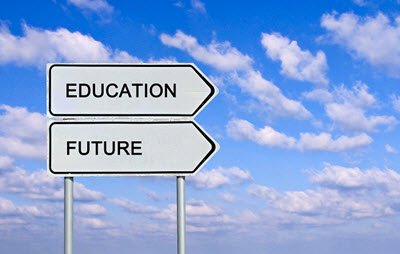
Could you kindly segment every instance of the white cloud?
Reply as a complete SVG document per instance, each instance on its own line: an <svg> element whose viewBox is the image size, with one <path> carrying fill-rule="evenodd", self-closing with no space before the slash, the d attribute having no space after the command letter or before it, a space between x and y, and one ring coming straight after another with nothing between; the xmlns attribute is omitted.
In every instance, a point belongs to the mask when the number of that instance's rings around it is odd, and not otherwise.
<svg viewBox="0 0 400 254"><path fill-rule="evenodd" d="M329 91L326 89L319 88L303 94L307 99L313 100L325 103L330 103L334 102L342 104L350 104L362 108L374 106L376 103L376 99L373 94L369 93L367 85L363 83L358 81L351 89L341 85L333 87L332 91Z"/></svg>
<svg viewBox="0 0 400 254"><path fill-rule="evenodd" d="M13 155L17 157L21 157L37 159L45 159L46 157L46 148L45 144L41 143L42 144L33 144L25 142L17 138L0 137L0 151L4 152L8 154Z"/></svg>
<svg viewBox="0 0 400 254"><path fill-rule="evenodd" d="M324 107L327 115L332 121L335 127L346 130L370 132L375 130L379 126L386 126L390 128L397 124L397 121L395 117L386 115L367 115L367 109L374 107L377 103L375 96L368 91L368 86L360 82L359 82L350 89L342 85L336 87L331 91L324 89L318 89L302 94L305 98L318 101L324 103Z"/></svg>
<svg viewBox="0 0 400 254"><path fill-rule="evenodd" d="M364 189L371 192L376 191L380 191L392 197L400 197L400 174L393 170L389 169L379 170L381 169L372 169L362 170L357 167L350 168L336 165L326 164L323 171L312 174L310 178L311 182L327 187L341 190L350 188L357 189Z"/></svg>
<svg viewBox="0 0 400 254"><path fill-rule="evenodd" d="M330 92L325 89L318 88L308 92L303 93L303 95L306 99L323 102L329 102L333 100L333 96Z"/></svg>
<svg viewBox="0 0 400 254"><path fill-rule="evenodd" d="M203 170L199 172L193 176L187 178L189 184L193 185L195 188L202 189L212 189L220 187L226 185L236 184L241 183L247 181L251 181L252 179L251 175L249 171L243 170L237 167L225 168L219 167L219 168L208 170Z"/></svg>
<svg viewBox="0 0 400 254"><path fill-rule="evenodd" d="M353 0L354 3L359 6L365 6L366 5L366 1L364 0Z"/></svg>
<svg viewBox="0 0 400 254"><path fill-rule="evenodd" d="M196 38L192 36L186 34L179 30L178 30L175 35L171 36L167 34L161 34L160 38L163 44L180 49L187 52L189 54L195 59L212 66L217 69L222 71L226 71L241 70L250 68L252 60L249 56L243 54L235 48L231 46L230 42L223 42L221 43L214 41L206 47L199 44Z"/></svg>
<svg viewBox="0 0 400 254"><path fill-rule="evenodd" d="M281 74L282 74L293 79L304 81L308 81L321 84L327 84L326 71L328 67L325 54L321 51L318 51L314 56L310 51L301 49L298 45L297 41L290 41L289 38L285 37L278 33L262 33L262 44L266 50L266 54L273 60L279 60L281 63Z"/></svg>
<svg viewBox="0 0 400 254"><path fill-rule="evenodd" d="M363 17L359 16L353 13L344 13L339 15L333 14L326 14L322 16L321 22L321 26L327 30L329 38L336 43L343 46L347 49L354 55L359 58L364 59L369 63L376 66L381 66L390 73L399 76L400 56L400 31L400 16L397 16L393 21L388 17L380 12L374 17L369 16Z"/></svg>
<svg viewBox="0 0 400 254"><path fill-rule="evenodd" d="M195 201L191 200L193 201L189 201L186 206L186 211L188 216L213 216L217 215L221 213L221 210L217 207L209 204L204 201Z"/></svg>
<svg viewBox="0 0 400 254"><path fill-rule="evenodd" d="M231 203L236 201L237 199L237 197L231 193L227 192L223 192L225 193L222 193L219 195L221 199L225 201L225 202L229 202Z"/></svg>
<svg viewBox="0 0 400 254"><path fill-rule="evenodd" d="M41 140L45 139L46 135L46 117L42 114L35 112L29 112L26 108L22 107L12 107L8 105L0 105L0 110L4 113L0 115L0 131L8 136L17 137L22 139L33 140Z"/></svg>
<svg viewBox="0 0 400 254"><path fill-rule="evenodd" d="M99 218L95 218L81 217L77 219L77 223L80 226L82 226L86 228L93 229L107 229L112 228L114 227L112 223L107 222Z"/></svg>
<svg viewBox="0 0 400 254"><path fill-rule="evenodd" d="M19 218L24 219L24 217L30 216L37 217L51 217L56 215L54 214L56 210L60 210L56 207L49 206L21 205L17 205L11 201L5 198L1 197L0 198L0 215L5 216L18 216Z"/></svg>
<svg viewBox="0 0 400 254"><path fill-rule="evenodd" d="M100 200L104 198L104 194L98 191L93 190L88 188L84 185L80 183L74 183L74 199L78 201L88 202L93 201Z"/></svg>
<svg viewBox="0 0 400 254"><path fill-rule="evenodd" d="M141 62L138 58L131 56L127 52L118 50L113 50L90 36L82 34L79 32L72 32L64 28L60 28L55 30L45 30L28 26L23 24L23 36L13 35L4 25L0 27L0 64L7 64L11 63L20 66L30 66L45 67L46 63L57 62Z"/></svg>
<svg viewBox="0 0 400 254"><path fill-rule="evenodd" d="M146 196L152 200L157 202L161 201L166 200L169 198L164 195L160 195L156 192L152 190L148 189L143 189L142 191L144 192Z"/></svg>
<svg viewBox="0 0 400 254"><path fill-rule="evenodd" d="M139 214L143 215L145 219L145 223L135 223L135 227L140 228L140 232L147 232L153 234L157 234L173 236L176 228L176 220L177 212L175 203L169 204L165 208L154 207L150 207L146 205L130 201L124 198L118 198L120 199L111 200L112 203L135 215ZM187 228L187 232L194 232L203 233L220 231L229 227L234 223L238 222L232 219L229 215L225 215L223 211L220 207L211 204L202 200L188 200L186 204ZM136 216L134 221L138 221ZM152 223L157 220L157 224Z"/></svg>
<svg viewBox="0 0 400 254"><path fill-rule="evenodd" d="M205 46L201 45L195 37L186 34L178 30L175 35L161 34L160 38L163 44L174 47L186 52L195 59L212 67L219 71L224 72L223 76L228 80L236 84L244 91L248 93L259 101L267 106L271 113L277 115L293 117L297 119L306 119L311 117L311 113L299 102L288 98L283 95L280 89L271 82L265 79L259 71L255 70L252 66L253 59L242 53L228 42L220 42L212 41L209 45Z"/></svg>
<svg viewBox="0 0 400 254"><path fill-rule="evenodd" d="M6 156L0 156L0 170L9 170L13 165L14 164L14 160L10 157ZM0 172L1 174L1 171Z"/></svg>
<svg viewBox="0 0 400 254"><path fill-rule="evenodd" d="M268 125L260 129L256 129L252 123L242 119L233 119L228 124L227 129L228 135L238 140L250 140L258 144L270 147L277 147L289 149L306 150L331 151L334 152L350 150L367 146L372 142L372 138L364 133L353 136L347 136L343 135L336 138L337 139L332 138L331 134L323 132L319 134L309 133L300 133L300 137L297 141L294 137L287 136L286 134L277 131Z"/></svg>
<svg viewBox="0 0 400 254"><path fill-rule="evenodd" d="M363 192L348 189L336 188L328 184L328 188L308 189L301 191L289 191L279 192L273 189L263 185L254 185L249 187L248 192L252 195L260 198L264 200L273 208L281 212L283 217L287 213L300 215L300 218L291 223L319 224L314 220L325 221L328 223L336 222L341 220L344 221L349 219L358 218L379 217L395 214L396 201L384 198L387 190L381 190L377 192L374 188ZM360 180L359 175L345 174L339 174L329 175L328 179L324 179L326 172L314 176L312 182L324 185L331 180L346 183L346 187L352 187Z"/></svg>
<svg viewBox="0 0 400 254"><path fill-rule="evenodd" d="M249 194L256 196L263 199L270 200L274 200L278 197L279 193L273 189L266 186L257 184L253 184L247 190Z"/></svg>
<svg viewBox="0 0 400 254"><path fill-rule="evenodd" d="M114 8L105 0L66 0L71 4L72 4L82 10L94 12L100 14L104 14L104 13L108 14L112 13Z"/></svg>
<svg viewBox="0 0 400 254"><path fill-rule="evenodd" d="M347 104L330 103L325 106L326 112L329 118L331 118L334 124L338 125L338 126L347 130L364 131L373 131L379 125L387 126L391 127L397 124L397 120L392 116L381 115L375 116L366 116L364 110L351 104L345 103Z"/></svg>
<svg viewBox="0 0 400 254"><path fill-rule="evenodd" d="M100 205L96 204L80 204L74 207L76 212L79 214L87 215L91 215L96 216L105 215L107 211L106 208Z"/></svg>
<svg viewBox="0 0 400 254"><path fill-rule="evenodd" d="M398 152L395 148L388 144L386 144L385 147L386 152L393 154L399 153Z"/></svg>
<svg viewBox="0 0 400 254"><path fill-rule="evenodd" d="M178 1L173 4L173 5L178 8L184 8L184 4L180 1Z"/></svg>
<svg viewBox="0 0 400 254"><path fill-rule="evenodd" d="M200 13L205 14L207 13L205 6L205 4L200 0L191 0L191 6L193 10Z"/></svg>
<svg viewBox="0 0 400 254"><path fill-rule="evenodd" d="M154 213L160 210L157 207L144 205L139 203L134 202L127 199L121 198L114 198L116 199L111 199L110 202L117 206L118 206L122 208L131 213L140 214L145 214Z"/></svg>
<svg viewBox="0 0 400 254"><path fill-rule="evenodd" d="M288 98L283 95L280 89L271 82L263 78L262 74L258 71L250 70L242 74L234 73L231 76L231 80L238 84L240 88L247 92L264 104L268 106L272 114L284 116L289 116L298 119L307 119L311 117L311 113L299 102Z"/></svg>
<svg viewBox="0 0 400 254"><path fill-rule="evenodd" d="M0 134L4 135L0 137L0 151L7 154L19 157L25 157L29 158L42 159L46 158L46 120L43 114L35 112L29 112L26 108L18 107L13 107L6 105L0 105Z"/></svg>
<svg viewBox="0 0 400 254"><path fill-rule="evenodd" d="M29 172L13 165L10 169L0 173L0 192L12 193L19 194L25 197L36 200L58 201L62 201L64 197L64 191L62 178L51 176L44 170L37 170L33 172ZM75 182L74 185L74 199L78 201L91 201L103 199L104 195L100 192L89 189L83 184Z"/></svg>
<svg viewBox="0 0 400 254"><path fill-rule="evenodd" d="M297 145L300 150L307 150L330 151L334 152L350 150L358 148L367 146L372 143L372 138L364 133L350 137L345 135L340 136L336 139L333 139L331 134L323 132L319 134L305 133L300 133L300 139Z"/></svg>
<svg viewBox="0 0 400 254"><path fill-rule="evenodd" d="M393 107L395 110L400 112L400 96L397 96L393 94L392 96L391 94L391 98L390 96L392 103Z"/></svg>
<svg viewBox="0 0 400 254"><path fill-rule="evenodd" d="M232 137L239 140L247 139L262 145L273 147L290 148L294 148L296 144L296 140L295 139L275 130L271 126L266 126L261 129L256 129L253 124L245 120L239 119L233 119L228 123L227 128L228 134Z"/></svg>

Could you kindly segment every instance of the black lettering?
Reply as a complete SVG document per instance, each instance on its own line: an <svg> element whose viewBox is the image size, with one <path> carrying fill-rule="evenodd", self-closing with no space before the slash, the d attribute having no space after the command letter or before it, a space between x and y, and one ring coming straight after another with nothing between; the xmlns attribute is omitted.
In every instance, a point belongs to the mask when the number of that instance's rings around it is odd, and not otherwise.
<svg viewBox="0 0 400 254"><path fill-rule="evenodd" d="M167 95L169 91L170 93L172 96L172 97L176 97L176 83L173 83L173 89L168 85L170 84L165 83L165 97L169 97Z"/></svg>
<svg viewBox="0 0 400 254"><path fill-rule="evenodd" d="M72 144L76 144L76 141L67 141L67 155L70 155L70 150L75 149L76 149L76 146L72 146Z"/></svg>
<svg viewBox="0 0 400 254"><path fill-rule="evenodd" d="M100 143L101 145L102 141L91 141L91 144L92 142L95 146L95 155L98 155L98 152L99 151L98 147Z"/></svg>
<svg viewBox="0 0 400 254"><path fill-rule="evenodd" d="M126 155L130 155L128 150L129 144L127 141L118 141L118 155L121 155L121 150L124 150L126 154Z"/></svg>
<svg viewBox="0 0 400 254"><path fill-rule="evenodd" d="M110 83L106 88L106 93L108 97L113 98L117 97L118 96L118 92L116 92L113 94L110 93L110 87L115 87L116 90L119 87L114 83Z"/></svg>
<svg viewBox="0 0 400 254"><path fill-rule="evenodd" d="M100 88L100 93L98 94L96 94L96 87L100 87L95 85L97 84L93 83L93 87L92 88L93 92L93 96L97 98L99 98L103 97L104 93L104 83L101 83Z"/></svg>
<svg viewBox="0 0 400 254"><path fill-rule="evenodd" d="M127 84L125 83L124 83L120 92L119 97L123 97L122 96L125 92L128 96L129 97L131 98L132 97Z"/></svg>
<svg viewBox="0 0 400 254"><path fill-rule="evenodd" d="M108 151L107 148L107 141L103 141L104 143L104 153L107 155L113 155L115 152L115 141L112 141L111 144L111 151Z"/></svg>
<svg viewBox="0 0 400 254"><path fill-rule="evenodd" d="M80 140L78 143L78 148L79 154L84 155L88 155L90 151L90 141L87 141L86 150L84 153L82 147L82 143Z"/></svg>
<svg viewBox="0 0 400 254"><path fill-rule="evenodd" d="M151 96L157 98L161 96L163 92L162 86L160 84L156 83L155 83L151 85L150 88L150 92ZM154 91L154 87L157 87L158 88L158 92L157 95Z"/></svg>
<svg viewBox="0 0 400 254"><path fill-rule="evenodd" d="M141 148L142 141L131 141L131 155L142 155L142 152L138 152L142 149ZM136 150L139 150L137 153ZM137 143L137 147L136 145Z"/></svg>
<svg viewBox="0 0 400 254"><path fill-rule="evenodd" d="M79 97L83 97L84 98L89 97L89 96L91 92L90 86L88 84L84 83L79 83ZM84 93L84 88L86 88L86 93Z"/></svg>
<svg viewBox="0 0 400 254"><path fill-rule="evenodd" d="M138 98L139 96L139 87L142 87L144 85L141 83L132 83L131 85L134 87L136 87L136 96L134 97Z"/></svg>
<svg viewBox="0 0 400 254"><path fill-rule="evenodd" d="M76 88L77 84L75 83L67 83L66 86L66 97L69 98L73 98L75 97L76 99L77 95L75 94L71 94L71 92L75 92L77 91ZM72 87L73 85L74 87L74 88Z"/></svg>

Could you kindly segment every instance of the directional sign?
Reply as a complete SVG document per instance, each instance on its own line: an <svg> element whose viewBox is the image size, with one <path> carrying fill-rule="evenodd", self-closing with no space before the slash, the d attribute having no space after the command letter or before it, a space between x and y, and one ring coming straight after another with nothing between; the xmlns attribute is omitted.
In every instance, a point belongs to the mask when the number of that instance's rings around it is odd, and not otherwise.
<svg viewBox="0 0 400 254"><path fill-rule="evenodd" d="M218 90L194 64L48 64L48 117L63 117L140 116L172 116L193 117L217 94Z"/></svg>
<svg viewBox="0 0 400 254"><path fill-rule="evenodd" d="M48 149L48 167L51 173L62 176L89 175L103 175L144 174L184 175L191 174L198 170L218 149L218 145L194 122L190 121L172 122L117 122L113 121L101 122L97 121L89 122L62 121L49 124Z"/></svg>

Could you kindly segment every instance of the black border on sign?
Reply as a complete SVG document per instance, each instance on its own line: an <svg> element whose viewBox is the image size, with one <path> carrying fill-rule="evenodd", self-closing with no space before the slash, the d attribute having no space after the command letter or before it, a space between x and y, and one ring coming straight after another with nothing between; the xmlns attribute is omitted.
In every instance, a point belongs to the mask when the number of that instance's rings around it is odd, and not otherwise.
<svg viewBox="0 0 400 254"><path fill-rule="evenodd" d="M53 64L49 67L48 76L49 74L48 81L49 84L48 89L48 98L49 96L48 105L48 112L53 116L59 117L66 116L87 116L91 117L112 116L148 116L155 116L153 117L162 116L190 117L195 116L198 111L210 100L215 93L215 89L213 85L203 76L201 72L191 64L129 64ZM189 114L83 114L61 114L52 112L51 107L51 101L52 103L51 94L51 72L53 67L154 67L188 67L192 68L195 72L204 82L211 90L209 94L195 110L193 113Z"/></svg>
<svg viewBox="0 0 400 254"><path fill-rule="evenodd" d="M216 150L216 145L213 141L195 122L191 121L184 121L170 122L166 121L148 122L139 122L117 121L90 121L68 122L52 122L49 126L49 146L48 151L49 155L48 163L49 171L56 175L101 175L177 175L192 174L196 172L204 163ZM131 171L133 172L126 171L122 172L114 171L86 172L84 171L62 172L58 171L58 172L53 171L52 167L51 152L52 147L51 143L52 137L52 125L61 125L63 124L70 125L75 125L88 124L92 125L101 124L125 124L129 125L134 124L183 124L190 124L194 125L197 130L202 134L211 145L211 149L205 156L197 165L193 170L181 171Z"/></svg>

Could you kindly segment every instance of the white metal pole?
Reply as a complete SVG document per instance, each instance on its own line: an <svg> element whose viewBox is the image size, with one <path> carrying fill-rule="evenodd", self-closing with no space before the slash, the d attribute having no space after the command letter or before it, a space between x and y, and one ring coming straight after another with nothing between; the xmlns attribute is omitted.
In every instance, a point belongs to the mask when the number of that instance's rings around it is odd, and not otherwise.
<svg viewBox="0 0 400 254"><path fill-rule="evenodd" d="M186 252L185 235L185 177L183 176L177 176L177 234L178 254L185 254Z"/></svg>
<svg viewBox="0 0 400 254"><path fill-rule="evenodd" d="M73 253L72 249L73 243L73 177L64 177L64 254L71 254Z"/></svg>

